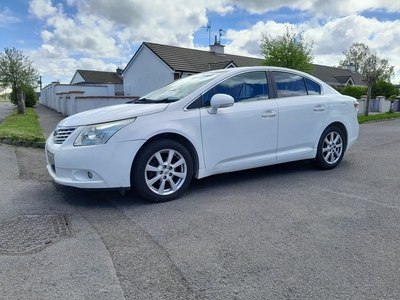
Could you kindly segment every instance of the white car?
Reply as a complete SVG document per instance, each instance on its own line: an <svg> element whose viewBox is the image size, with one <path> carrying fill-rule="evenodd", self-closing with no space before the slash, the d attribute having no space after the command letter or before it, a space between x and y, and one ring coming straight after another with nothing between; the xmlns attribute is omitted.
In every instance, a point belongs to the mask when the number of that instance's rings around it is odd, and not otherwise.
<svg viewBox="0 0 400 300"><path fill-rule="evenodd" d="M159 202L175 199L184 193L193 178L198 179L216 174L260 167L292 161L309 159L319 168L332 169L340 163L346 150L354 144L358 136L359 126L357 119L358 102L353 98L342 95L325 83L308 74L289 69L273 67L246 67L219 70L196 74L173 82L130 103L92 110L73 115L61 121L46 143L47 169L57 183L84 189L110 189L125 190L133 188L147 200Z"/></svg>

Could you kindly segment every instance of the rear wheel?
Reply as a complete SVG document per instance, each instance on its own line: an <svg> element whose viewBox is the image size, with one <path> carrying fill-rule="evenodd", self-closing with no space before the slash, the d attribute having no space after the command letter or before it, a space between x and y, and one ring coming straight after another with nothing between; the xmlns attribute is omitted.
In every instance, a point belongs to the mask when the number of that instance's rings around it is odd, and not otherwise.
<svg viewBox="0 0 400 300"><path fill-rule="evenodd" d="M332 169L336 167L341 161L344 155L345 149L345 137L343 131L339 127L335 126L331 126L326 129L321 136L318 146L316 158L313 162L316 166L322 169Z"/></svg>
<svg viewBox="0 0 400 300"><path fill-rule="evenodd" d="M138 154L133 165L132 172L132 184L136 191L145 199L155 202L163 202L172 200L180 197L187 189L193 177L193 161L190 154L184 146L173 140L163 139L165 140L156 140L145 146Z"/></svg>

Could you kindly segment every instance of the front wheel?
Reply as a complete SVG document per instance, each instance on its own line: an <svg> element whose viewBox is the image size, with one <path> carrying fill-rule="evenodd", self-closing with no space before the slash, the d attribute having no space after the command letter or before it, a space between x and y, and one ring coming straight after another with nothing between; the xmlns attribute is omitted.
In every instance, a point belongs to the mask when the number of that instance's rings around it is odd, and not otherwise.
<svg viewBox="0 0 400 300"><path fill-rule="evenodd" d="M180 197L188 187L193 177L193 161L191 155L183 145L175 141L166 139L164 140L156 140L145 146L138 154L133 165L132 172L132 184L136 191L145 199L155 202L163 202L172 200Z"/></svg>
<svg viewBox="0 0 400 300"><path fill-rule="evenodd" d="M345 149L345 137L343 131L339 127L331 126L326 129L321 136L320 140L318 144L316 159L312 161L316 166L322 169L332 169L336 167L341 161L344 155Z"/></svg>

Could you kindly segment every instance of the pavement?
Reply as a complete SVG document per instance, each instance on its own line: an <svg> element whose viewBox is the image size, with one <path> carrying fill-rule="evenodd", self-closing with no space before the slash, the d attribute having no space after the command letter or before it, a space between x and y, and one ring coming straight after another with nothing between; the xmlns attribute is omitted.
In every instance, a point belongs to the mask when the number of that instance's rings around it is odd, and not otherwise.
<svg viewBox="0 0 400 300"><path fill-rule="evenodd" d="M43 131L43 133L46 139L48 138L56 127L59 122L66 117L60 113L47 107L39 103L33 107L35 111L38 116L38 121ZM9 102L0 102L0 125L6 117L17 107ZM24 146L40 148L44 148L45 143L29 143L18 141L13 141L5 139L0 140L0 143L6 144L10 144L20 146Z"/></svg>
<svg viewBox="0 0 400 300"><path fill-rule="evenodd" d="M55 111L41 104L37 104L34 106L34 110L38 116L38 121L41 127L46 138L47 139L54 130L60 121L64 119L67 116L62 115L62 114Z"/></svg>

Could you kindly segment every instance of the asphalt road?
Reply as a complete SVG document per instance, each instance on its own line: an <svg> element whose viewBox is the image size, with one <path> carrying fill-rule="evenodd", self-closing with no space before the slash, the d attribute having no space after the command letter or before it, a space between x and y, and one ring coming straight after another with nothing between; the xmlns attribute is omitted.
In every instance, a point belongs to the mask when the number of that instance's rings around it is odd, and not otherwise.
<svg viewBox="0 0 400 300"><path fill-rule="evenodd" d="M9 102L6 102L0 101L0 124L16 107L16 106Z"/></svg>
<svg viewBox="0 0 400 300"><path fill-rule="evenodd" d="M330 171L318 171L308 162L300 162L211 177L193 182L184 197L172 202L160 204L148 204L133 193L123 196L116 192L87 192L53 184L44 169L44 149L16 148L0 144L0 229L9 220L17 217L63 215L68 221L69 235L55 238L41 248L21 254L0 252L0 299L400 299L400 217L399 210L400 120L362 124L360 136L355 146L347 152L340 166ZM20 233L23 240L23 227L31 224L27 221L20 231L16 230L6 236L0 231L0 246ZM41 234L40 227L31 226Z"/></svg>

